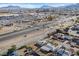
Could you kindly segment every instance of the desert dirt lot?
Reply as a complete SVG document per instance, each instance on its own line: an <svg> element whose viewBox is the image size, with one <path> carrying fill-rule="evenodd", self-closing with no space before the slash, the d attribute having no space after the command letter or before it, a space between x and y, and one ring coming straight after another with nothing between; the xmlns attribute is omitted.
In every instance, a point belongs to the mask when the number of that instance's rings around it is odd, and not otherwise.
<svg viewBox="0 0 79 59"><path fill-rule="evenodd" d="M0 13L0 16L18 16L18 14L14 14L6 13Z"/></svg>
<svg viewBox="0 0 79 59"><path fill-rule="evenodd" d="M15 46L19 47L25 44L28 45L34 43L34 42L43 38L47 35L44 34L46 33L48 29L42 29L37 31L36 31L26 34L13 38L10 40L8 40L0 42L0 51L3 51L9 48L13 45L17 45ZM26 36L26 37L23 36L27 35ZM8 43L5 43L6 42Z"/></svg>
<svg viewBox="0 0 79 59"><path fill-rule="evenodd" d="M27 28L28 25L26 24L19 25L19 24L14 24L13 26L4 26L3 28L0 29L0 36L1 34L6 34L6 33L9 33L12 32L16 30L18 31L19 30ZM16 25L19 25L19 26L16 26ZM24 25L25 25L25 26ZM24 27L23 26L24 26Z"/></svg>

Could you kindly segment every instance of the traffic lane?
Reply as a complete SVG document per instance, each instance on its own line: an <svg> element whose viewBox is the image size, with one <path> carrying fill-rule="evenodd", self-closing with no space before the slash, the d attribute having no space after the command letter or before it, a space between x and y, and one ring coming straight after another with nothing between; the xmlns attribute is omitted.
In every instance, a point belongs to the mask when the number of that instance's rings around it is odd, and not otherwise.
<svg viewBox="0 0 79 59"><path fill-rule="evenodd" d="M27 29L18 32L14 32L6 35L0 36L0 41L7 40L7 39L10 39L23 34L26 34L35 30L45 28L46 25L53 24L54 22L51 21L51 22L47 22L48 23L40 24L40 25L37 25ZM55 23L56 23L56 22Z"/></svg>
<svg viewBox="0 0 79 59"><path fill-rule="evenodd" d="M35 27L33 28L32 28L25 30L18 32L16 32L3 36L0 37L0 41L2 41L6 40L11 39L18 36L29 33L36 30L44 28L42 27Z"/></svg>

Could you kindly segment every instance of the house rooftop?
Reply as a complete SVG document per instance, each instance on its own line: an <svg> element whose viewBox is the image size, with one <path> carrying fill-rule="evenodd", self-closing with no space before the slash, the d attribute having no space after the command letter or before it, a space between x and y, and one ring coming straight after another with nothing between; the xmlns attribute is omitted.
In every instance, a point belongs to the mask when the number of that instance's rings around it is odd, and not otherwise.
<svg viewBox="0 0 79 59"><path fill-rule="evenodd" d="M55 49L55 48L52 44L48 43L48 44L41 47L41 50L48 51L46 52L50 51L54 51Z"/></svg>
<svg viewBox="0 0 79 59"><path fill-rule="evenodd" d="M57 49L57 55L60 56L67 56L71 55L70 52L63 49L59 49L58 51Z"/></svg>

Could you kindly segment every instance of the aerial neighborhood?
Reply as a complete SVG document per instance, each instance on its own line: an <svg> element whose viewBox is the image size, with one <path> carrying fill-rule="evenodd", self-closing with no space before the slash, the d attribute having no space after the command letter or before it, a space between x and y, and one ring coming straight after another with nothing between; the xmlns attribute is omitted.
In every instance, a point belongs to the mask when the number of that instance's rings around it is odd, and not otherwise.
<svg viewBox="0 0 79 59"><path fill-rule="evenodd" d="M12 6L0 7L0 56L79 56L79 4L70 4L66 6L56 7L54 7L46 5L44 5L39 8L23 8L19 6Z"/></svg>

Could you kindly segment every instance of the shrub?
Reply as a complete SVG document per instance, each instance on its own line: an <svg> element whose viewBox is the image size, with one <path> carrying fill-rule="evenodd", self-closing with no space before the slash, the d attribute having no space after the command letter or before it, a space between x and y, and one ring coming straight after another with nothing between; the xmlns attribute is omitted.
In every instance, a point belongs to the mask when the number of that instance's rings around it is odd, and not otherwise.
<svg viewBox="0 0 79 59"><path fill-rule="evenodd" d="M18 47L18 50L25 48L27 48L27 47L25 44L23 47L22 45L19 49Z"/></svg>
<svg viewBox="0 0 79 59"><path fill-rule="evenodd" d="M16 45L13 45L12 48L8 49L7 55L9 55L16 50Z"/></svg>
<svg viewBox="0 0 79 59"><path fill-rule="evenodd" d="M79 50L76 52L79 57Z"/></svg>
<svg viewBox="0 0 79 59"><path fill-rule="evenodd" d="M54 16L48 15L50 16L46 17L48 20L49 21L51 21L57 17L58 16Z"/></svg>

